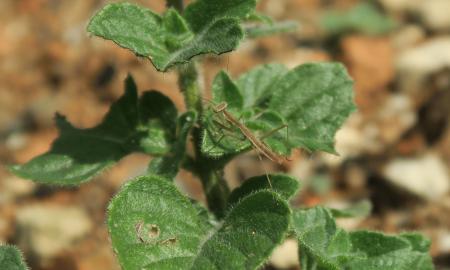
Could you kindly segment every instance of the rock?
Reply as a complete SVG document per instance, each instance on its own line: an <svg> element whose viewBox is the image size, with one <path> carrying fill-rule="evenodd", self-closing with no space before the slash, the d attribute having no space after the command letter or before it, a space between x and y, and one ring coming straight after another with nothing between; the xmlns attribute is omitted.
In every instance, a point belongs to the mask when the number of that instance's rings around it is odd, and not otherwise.
<svg viewBox="0 0 450 270"><path fill-rule="evenodd" d="M410 7L411 3L411 0L380 0L380 1L382 4L388 11L393 12L401 12L406 10Z"/></svg>
<svg viewBox="0 0 450 270"><path fill-rule="evenodd" d="M363 167L356 164L349 164L346 169L344 174L345 178L344 179L346 187L350 190L358 194L363 194L368 185L368 174L367 169L363 168Z"/></svg>
<svg viewBox="0 0 450 270"><path fill-rule="evenodd" d="M31 194L34 190L36 186L34 182L27 180L22 179L14 176L4 178L0 185L2 191L0 194L0 205L7 202L11 202L18 198L24 197Z"/></svg>
<svg viewBox="0 0 450 270"><path fill-rule="evenodd" d="M427 153L421 157L415 158L401 158L393 160L384 168L383 173L386 178L394 184L407 190L427 200L438 200L448 193L450 190L450 180L446 165L438 156L433 153Z"/></svg>
<svg viewBox="0 0 450 270"><path fill-rule="evenodd" d="M421 19L427 28L434 31L446 31L450 30L450 18L449 14L450 10L450 0L428 0L426 1L418 1L413 7L413 12L417 14Z"/></svg>
<svg viewBox="0 0 450 270"><path fill-rule="evenodd" d="M425 40L426 36L424 29L416 25L407 25L398 30L395 35L392 36L392 43L396 50L401 50L415 46L424 40Z"/></svg>
<svg viewBox="0 0 450 270"><path fill-rule="evenodd" d="M450 36L445 36L447 37L435 38L417 47L405 51L399 55L396 61L396 66L399 77L399 87L401 91L412 93L417 93L417 92L425 89L428 82L428 78L432 75L446 68L450 68Z"/></svg>
<svg viewBox="0 0 450 270"><path fill-rule="evenodd" d="M376 153L381 151L382 147L377 138L379 132L377 127L372 123L369 124L360 114L353 114L335 135L335 149L339 155L334 155L326 153L319 153L324 162L331 167L339 167L345 160L359 156L364 153Z"/></svg>
<svg viewBox="0 0 450 270"><path fill-rule="evenodd" d="M434 31L446 31L450 30L450 17L448 15L450 8L450 1L446 0L379 0L382 4L388 11L396 13L405 13L412 14L420 19L427 28Z"/></svg>
<svg viewBox="0 0 450 270"><path fill-rule="evenodd" d="M357 157L364 154L379 154L391 145L397 142L405 132L413 126L417 121L417 119L411 99L407 96L403 94L393 94L374 112L369 117L365 117L360 113L356 113L350 116L342 128L337 132L335 147L340 156L325 154L322 155L326 163L331 166L337 166L347 159Z"/></svg>
<svg viewBox="0 0 450 270"><path fill-rule="evenodd" d="M437 238L437 244L438 248L441 253L448 253L450 250L450 231L445 231L438 231L439 238L438 236Z"/></svg>
<svg viewBox="0 0 450 270"><path fill-rule="evenodd" d="M8 150L12 151L16 151L26 146L27 140L27 138L23 133L15 132L8 136L5 142L5 145Z"/></svg>
<svg viewBox="0 0 450 270"><path fill-rule="evenodd" d="M283 16L286 12L286 3L282 1L276 0L268 0L270 1L265 1L264 12L264 14L266 14L270 16L275 18L279 18Z"/></svg>
<svg viewBox="0 0 450 270"><path fill-rule="evenodd" d="M378 123L379 139L384 146L391 145L399 140L403 133L410 128L417 122L417 118L413 103L409 97L405 95L401 94L393 94L383 105L379 110L376 116L376 120Z"/></svg>
<svg viewBox="0 0 450 270"><path fill-rule="evenodd" d="M336 134L336 149L341 156L346 157L353 157L357 156L363 152L370 151L368 152L377 151L381 147L376 138L378 134L378 128L372 124L363 125L364 118L359 115L353 115L347 122Z"/></svg>
<svg viewBox="0 0 450 270"><path fill-rule="evenodd" d="M289 269L294 267L298 265L298 245L296 240L292 239L288 239L280 246L279 246L274 250L270 259L271 264L277 269Z"/></svg>
<svg viewBox="0 0 450 270"><path fill-rule="evenodd" d="M394 51L389 38L383 37L350 36L343 39L341 44L343 61L347 64L351 76L355 79L356 101L359 109L365 111L376 108L380 100L385 95L384 91L389 83L394 79L395 70L394 67Z"/></svg>
<svg viewBox="0 0 450 270"><path fill-rule="evenodd" d="M53 258L63 251L71 247L74 242L87 234L90 230L92 226L91 222L88 216L82 209L74 207L55 206L45 205L34 205L24 207L18 210L17 215L17 225L18 229L17 236L17 241L20 247L26 252L32 254L42 260Z"/></svg>

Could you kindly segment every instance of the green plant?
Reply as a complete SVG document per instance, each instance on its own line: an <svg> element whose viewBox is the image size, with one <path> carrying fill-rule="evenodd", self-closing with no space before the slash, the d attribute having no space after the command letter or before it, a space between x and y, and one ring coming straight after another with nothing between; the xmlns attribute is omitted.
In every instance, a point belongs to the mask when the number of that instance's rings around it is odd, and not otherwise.
<svg viewBox="0 0 450 270"><path fill-rule="evenodd" d="M287 201L299 190L299 181L284 174L266 175L250 178L240 187L230 192L223 175L223 167L237 155L251 149L253 145L238 127L213 110L214 104L227 104L226 110L242 123L273 152L279 155L288 155L296 148L334 153L334 135L351 112L355 110L352 91L353 82L342 65L337 63L314 63L302 65L290 70L279 64L269 64L258 67L233 80L225 71L217 74L212 87L212 100L206 104L203 100L194 56L209 53L220 54L234 50L245 37L269 34L291 30L293 23L277 24L255 11L256 0L196 0L184 8L181 0L168 0L169 9L162 15L156 14L148 9L127 3L108 4L93 17L88 27L90 33L112 41L142 57L149 58L157 70L163 72L172 67L178 71L180 89L185 98L187 112L180 114L170 99L155 91L149 91L138 97L137 87L131 75L125 80L125 94L115 103L99 125L88 129L77 129L60 115L56 115L56 124L60 132L50 151L22 165L11 166L11 171L17 175L41 183L59 185L78 185L88 180L130 153L142 152L154 157L149 165L147 174L127 182L111 202L108 209L108 222L113 248L123 269L257 269L265 263L275 247L287 237L296 237L299 242L302 269L409 269L433 269L428 252L429 242L420 235L410 234L390 236L368 231L348 232L337 228L333 216L346 216L368 211L367 204L346 211L330 210L321 207L310 209L291 209ZM192 171L202 182L208 205L208 210L179 192L172 182L180 167ZM194 154L187 152L188 137L193 140ZM288 125L289 137L284 130L272 131L281 125Z"/></svg>
<svg viewBox="0 0 450 270"><path fill-rule="evenodd" d="M0 245L0 265L1 269L14 270L26 270L27 268L24 262L22 255L18 249L13 246L4 245Z"/></svg>
<svg viewBox="0 0 450 270"><path fill-rule="evenodd" d="M369 2L364 2L359 4L347 11L329 11L322 17L321 24L322 27L327 34L334 36L338 36L350 33L360 33L370 35L381 35L392 31L396 25L395 21L381 12L379 10L375 5Z"/></svg>

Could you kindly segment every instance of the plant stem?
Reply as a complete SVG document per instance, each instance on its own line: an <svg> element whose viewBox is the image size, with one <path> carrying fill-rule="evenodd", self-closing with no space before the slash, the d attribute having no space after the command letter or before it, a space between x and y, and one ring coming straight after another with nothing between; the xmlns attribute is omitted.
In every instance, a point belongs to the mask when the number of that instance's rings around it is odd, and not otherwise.
<svg viewBox="0 0 450 270"><path fill-rule="evenodd" d="M167 6L169 7L173 7L179 11L181 13L183 10L183 0L167 0Z"/></svg>
<svg viewBox="0 0 450 270"><path fill-rule="evenodd" d="M188 111L197 111L200 116L202 112L202 102L201 97L202 95L200 86L198 80L198 73L197 68L194 62L190 62L179 69L179 78L178 83L180 88L184 95L186 107Z"/></svg>
<svg viewBox="0 0 450 270"><path fill-rule="evenodd" d="M209 169L204 170L200 176L203 186L209 209L214 213L216 217L220 219L224 217L226 211L227 201L230 191L228 186L223 176L223 170L219 171Z"/></svg>
<svg viewBox="0 0 450 270"><path fill-rule="evenodd" d="M195 147L195 170L198 174L202 183L209 209L219 218L222 218L225 214L227 199L230 192L229 188L223 176L223 166L218 168L212 165L216 162L215 161L203 155L201 150L202 136L202 123L201 121L203 112L202 93L199 83L199 74L195 62L192 61L178 69L179 77L178 82L180 89L184 95L186 107L188 111L196 111L199 116L197 124L193 131L193 139ZM167 6L176 8L181 13L183 10L183 0L167 0Z"/></svg>
<svg viewBox="0 0 450 270"><path fill-rule="evenodd" d="M179 69L179 87L184 95L186 107L188 111L196 111L200 117L198 119L197 125L192 131L195 153L195 163L194 161L195 170L200 178L206 197L209 209L219 218L222 218L225 214L227 199L230 192L227 184L223 176L223 166L218 166L217 161L205 156L201 150L202 138L202 117L203 111L202 92L199 84L198 71L194 61L192 61Z"/></svg>

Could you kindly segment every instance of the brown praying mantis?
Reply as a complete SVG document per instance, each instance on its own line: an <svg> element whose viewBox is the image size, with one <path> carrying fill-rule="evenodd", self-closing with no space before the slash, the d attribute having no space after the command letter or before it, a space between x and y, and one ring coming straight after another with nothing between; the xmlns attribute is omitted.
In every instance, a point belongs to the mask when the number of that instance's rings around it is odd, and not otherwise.
<svg viewBox="0 0 450 270"><path fill-rule="evenodd" d="M285 156L279 154L272 150L263 140L263 139L272 135L283 128L287 128L287 137L288 135L288 125L284 124L272 130L259 138L244 124L232 114L227 110L229 103L223 102L216 104L211 100L201 97L200 98L213 105L212 110L215 114L219 114L229 123L234 126L238 128L242 134L251 144L257 151L258 155L258 158L262 161L260 153L262 154L270 160L279 164L281 164L285 161L290 161L290 159ZM216 124L224 128L229 130L231 128L225 125L220 122L213 120ZM269 185L272 189L272 184L268 173L267 172L266 168L264 168ZM215 143L216 146L224 136L223 134Z"/></svg>
<svg viewBox="0 0 450 270"><path fill-rule="evenodd" d="M258 152L263 154L265 156L270 160L279 164L282 164L284 161L289 160L288 158L279 154L275 152L262 140L266 137L270 136L276 132L284 128L288 128L289 127L285 124L271 131L267 134L260 138L253 134L253 133L249 128L234 117L231 113L227 111L228 104L225 102L223 102L213 107L213 111L218 114L222 114L226 121L237 127L241 132Z"/></svg>

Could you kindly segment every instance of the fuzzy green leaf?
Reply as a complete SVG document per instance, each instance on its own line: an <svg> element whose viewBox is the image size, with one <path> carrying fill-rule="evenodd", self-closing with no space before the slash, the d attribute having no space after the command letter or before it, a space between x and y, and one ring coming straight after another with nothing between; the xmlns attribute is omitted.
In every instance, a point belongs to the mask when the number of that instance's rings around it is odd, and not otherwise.
<svg viewBox="0 0 450 270"><path fill-rule="evenodd" d="M243 98L238 87L235 82L231 79L227 73L221 70L216 76L213 82L212 88L213 96L213 101L216 105L222 102L227 102L227 110L238 112L242 111L243 105Z"/></svg>
<svg viewBox="0 0 450 270"><path fill-rule="evenodd" d="M321 22L322 26L327 33L334 35L338 35L355 32L372 35L379 35L384 34L392 30L395 26L395 22L388 16L380 12L374 5L367 3L362 3L347 11L333 11L326 13L323 17Z"/></svg>
<svg viewBox="0 0 450 270"><path fill-rule="evenodd" d="M241 20L243 20L250 16L254 11L256 7L256 0L229 0L225 1L221 0L197 0L187 6L184 15L186 19L189 23L193 31L197 33L202 31L205 26L210 24L219 19L226 18L235 18Z"/></svg>
<svg viewBox="0 0 450 270"><path fill-rule="evenodd" d="M241 75L237 81L237 84L240 92L243 97L244 103L244 108L251 108L252 106L256 106L261 105L262 102L268 99L272 95L269 91L271 86L276 83L278 79L288 72L287 68L283 65L279 64L266 64L257 67L242 75Z"/></svg>
<svg viewBox="0 0 450 270"><path fill-rule="evenodd" d="M431 241L422 235L417 233L403 233L399 235L402 239L403 239L409 242L409 243L412 247L414 251L422 252L426 253L430 249L431 243Z"/></svg>
<svg viewBox="0 0 450 270"><path fill-rule="evenodd" d="M350 238L353 246L353 249L366 255L365 258L347 262L344 266L348 269L386 270L408 270L412 269L423 270L430 270L434 269L431 258L428 253L428 248L419 250L417 249L416 242L410 242L411 238L399 236L388 236L378 232L358 231L350 234Z"/></svg>
<svg viewBox="0 0 450 270"><path fill-rule="evenodd" d="M293 148L305 148L312 151L319 150L334 153L334 137L336 132L355 108L352 88L353 82L342 65L335 63L312 63L299 66L289 72L281 65L267 65L259 67L241 76L237 82L233 82L226 73L222 72L218 74L214 82L213 91L213 100L215 104L224 102L233 104L226 109L234 119L249 129L255 138L263 142L274 152L280 155L288 156ZM207 155L214 157L219 157L229 154L233 155L256 147L250 143L249 138L238 126L235 122L229 120L228 116L211 108L205 112L204 123L204 133L202 145L202 151Z"/></svg>
<svg viewBox="0 0 450 270"><path fill-rule="evenodd" d="M356 255L351 253L351 246L350 241L346 232L337 228L334 220L330 212L326 208L316 207L316 208L305 210L299 210L294 212L293 221L293 226L299 241L300 256L306 258L301 262L303 267L308 266L306 269L313 269L312 266L318 265L322 267L317 269L339 269L340 262L347 260Z"/></svg>
<svg viewBox="0 0 450 270"><path fill-rule="evenodd" d="M178 112L172 101L166 96L156 91L147 91L140 97L138 105L139 111L139 125L136 127L139 145L137 150L152 155L163 155L170 151L170 146L175 139L176 125L176 121Z"/></svg>
<svg viewBox="0 0 450 270"><path fill-rule="evenodd" d="M171 151L167 154L161 157L157 157L152 160L149 166L148 173L153 174L164 176L170 179L174 178L178 172L180 166L182 162L185 157L186 145L188 136L191 129L193 125L196 121L196 112L187 112L178 118L177 138L176 142L172 146Z"/></svg>
<svg viewBox="0 0 450 270"><path fill-rule="evenodd" d="M108 224L114 249L121 265L124 270L163 269L256 269L266 260L275 246L281 242L288 228L290 217L290 211L284 200L274 193L266 191L259 192L246 197L230 211L224 222L213 228L204 215L166 179L156 176L145 176L129 182L112 201L109 207Z"/></svg>
<svg viewBox="0 0 450 270"><path fill-rule="evenodd" d="M191 264L201 242L203 233L209 226L203 215L199 215L197 210L191 203L188 198L182 195L168 179L157 176L144 176L128 182L116 196L109 205L108 224L113 246L123 270L146 269L180 269L180 266L187 266Z"/></svg>
<svg viewBox="0 0 450 270"><path fill-rule="evenodd" d="M169 9L162 17L148 9L129 3L114 3L106 6L95 15L91 20L88 27L88 31L95 35L114 42L120 46L132 51L137 55L149 58L157 70L164 71L177 64L187 63L194 56L210 53L219 54L231 51L237 47L244 34L237 16L221 16L217 14L213 17L202 15L195 15L196 19L188 18L187 22L175 9ZM190 6L199 6L200 2L200 9L204 6L200 0ZM209 18L205 24L197 24L203 21L199 18ZM194 7L190 9L199 9Z"/></svg>
<svg viewBox="0 0 450 270"><path fill-rule="evenodd" d="M237 203L244 198L249 195L256 192L264 190L269 190L278 193L283 199L288 200L298 192L300 185L299 181L291 176L280 174L274 175L265 175L253 177L248 179L239 187L234 190L230 195L228 199L228 204L231 206Z"/></svg>
<svg viewBox="0 0 450 270"><path fill-rule="evenodd" d="M11 270L26 270L28 269L24 261L23 257L21 253L16 247L7 245L0 245L0 269Z"/></svg>
<svg viewBox="0 0 450 270"><path fill-rule="evenodd" d="M218 107L222 104L226 104L225 110L230 112L229 113L237 122L241 116L237 113L241 113L243 108L243 98L236 84L225 71L220 71L216 76L213 82L212 91L212 101L205 113L203 120L202 118L204 128L203 133L202 148L202 152L212 157L220 157L227 154L233 154L248 148L250 145L245 139L243 135L239 130L238 126L235 125L226 118L223 112L218 112Z"/></svg>
<svg viewBox="0 0 450 270"><path fill-rule="evenodd" d="M428 254L429 242L424 238L416 234L408 234L397 236L389 236L378 232L360 231L348 233L341 229L337 228L334 220L330 211L321 207L318 207L306 210L299 210L294 213L293 220L293 226L299 241L300 258L302 269L310 270L314 269L321 270L338 270L342 269L355 270L363 269L372 270L407 270L411 269L426 270L433 269L431 258Z"/></svg>
<svg viewBox="0 0 450 270"><path fill-rule="evenodd" d="M342 64L334 63L312 63L302 65L290 71L277 81L277 83L273 84L269 91L273 93L269 108L277 112L286 119L289 129L289 142L292 147L301 147L313 151L319 150L332 153L336 153L334 147L334 138L335 134L347 118L355 109L352 90L353 82Z"/></svg>
<svg viewBox="0 0 450 270"><path fill-rule="evenodd" d="M123 157L133 152L143 152L154 155L161 155L167 153L170 149L170 145L174 138L177 110L171 101L166 97L155 91L146 92L139 100L136 87L132 78L128 77L125 83L125 94L111 106L110 110L99 125L93 128L79 129L71 125L64 117L57 115L56 121L60 134L58 138L54 141L50 150L46 153L35 158L23 165L16 165L11 167L11 171L18 176L44 183L63 185L76 185L88 180L109 166L115 163Z"/></svg>

